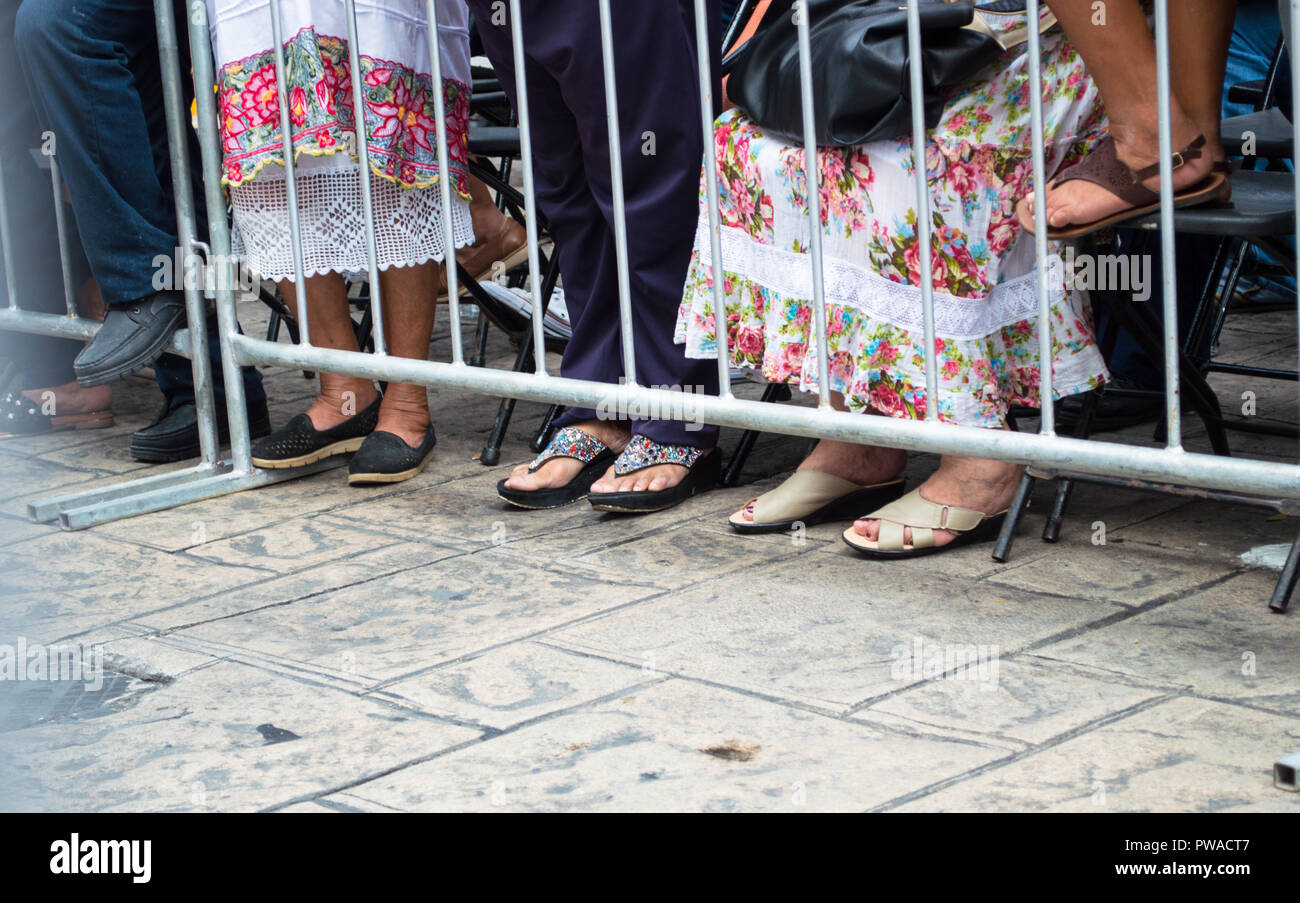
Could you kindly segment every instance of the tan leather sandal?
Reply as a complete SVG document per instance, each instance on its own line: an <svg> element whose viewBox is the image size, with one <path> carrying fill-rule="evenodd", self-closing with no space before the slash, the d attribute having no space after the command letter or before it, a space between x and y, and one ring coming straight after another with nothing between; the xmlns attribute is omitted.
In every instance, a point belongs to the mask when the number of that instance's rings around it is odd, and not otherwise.
<svg viewBox="0 0 1300 903"><path fill-rule="evenodd" d="M798 523L810 526L854 516L856 512L882 505L899 498L905 490L905 482L902 478L866 486L826 473L807 470L797 472L774 489L750 501L729 519L730 526L738 533L749 534L788 532ZM746 518L745 513L753 505L752 519Z"/></svg>
<svg viewBox="0 0 1300 903"><path fill-rule="evenodd" d="M1142 182L1159 175L1160 167L1157 163L1136 172L1132 171L1119 159L1114 141L1108 136L1081 162L1066 170L1049 184L1049 190L1071 181L1085 181L1102 187L1130 206L1125 209L1092 222L1048 229L1047 238L1053 241L1075 238L1155 212L1160 209L1160 194L1145 187ZM1215 164L1208 175L1195 184L1174 193L1173 202L1176 209L1228 201L1231 191L1225 165ZM1173 169L1177 170L1189 161L1203 156L1207 141L1204 135L1199 135L1190 144L1174 154ZM1027 233L1034 234L1034 211L1027 198L1017 205L1017 217Z"/></svg>
<svg viewBox="0 0 1300 903"><path fill-rule="evenodd" d="M971 509L938 504L924 499L918 489L860 519L879 520L881 524L879 539L873 543L850 526L843 534L844 542L862 555L880 558L908 558L941 552L962 546L996 539L1009 509L990 515ZM941 547L935 547L934 536L936 529L955 534L955 539ZM905 543L905 531L910 528L912 535L911 545Z"/></svg>

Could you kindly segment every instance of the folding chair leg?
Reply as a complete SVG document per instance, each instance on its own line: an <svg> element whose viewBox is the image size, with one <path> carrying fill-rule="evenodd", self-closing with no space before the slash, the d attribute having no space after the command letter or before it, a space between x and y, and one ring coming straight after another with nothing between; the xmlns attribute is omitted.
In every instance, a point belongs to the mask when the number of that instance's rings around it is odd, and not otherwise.
<svg viewBox="0 0 1300 903"><path fill-rule="evenodd" d="M506 398L501 401L497 417L487 443L481 452L480 461L485 466L494 466L500 461L500 452L516 403L515 399ZM522 342L513 369L520 373L532 364L534 345L532 330L528 330ZM544 279L541 296L543 316L548 307L558 280L558 267L553 260Z"/></svg>
<svg viewBox="0 0 1300 903"><path fill-rule="evenodd" d="M540 454L550 442L554 429L554 422L565 410L564 405L553 405L548 408L537 433L530 444L532 451Z"/></svg>
<svg viewBox="0 0 1300 903"><path fill-rule="evenodd" d="M1288 609L1290 598L1300 577L1300 534L1293 543L1269 604L1271 610L1278 613L1285 613Z"/></svg>
<svg viewBox="0 0 1300 903"><path fill-rule="evenodd" d="M992 559L1000 563L1005 563L1009 557L1014 538L1021 519L1028 506L1035 479L1026 471L1022 477L992 553Z"/></svg>
<svg viewBox="0 0 1300 903"><path fill-rule="evenodd" d="M475 349L470 361L470 366L481 367L485 366L488 341L488 333L489 323L487 315L480 310L476 326L475 343Z"/></svg>
<svg viewBox="0 0 1300 903"><path fill-rule="evenodd" d="M1044 527L1042 537L1045 542L1056 543L1059 539L1061 525L1073 491L1075 480L1064 478L1058 481L1056 496ZM1101 399L1101 390L1092 390L1084 398L1074 432L1074 438L1089 439L1092 424Z"/></svg>
<svg viewBox="0 0 1300 903"><path fill-rule="evenodd" d="M746 430L742 434L737 447L727 465L720 484L727 487L738 486L743 469L761 431L756 430ZM773 403L790 399L791 395L788 385L781 383L770 383L766 387L761 398L762 402Z"/></svg>

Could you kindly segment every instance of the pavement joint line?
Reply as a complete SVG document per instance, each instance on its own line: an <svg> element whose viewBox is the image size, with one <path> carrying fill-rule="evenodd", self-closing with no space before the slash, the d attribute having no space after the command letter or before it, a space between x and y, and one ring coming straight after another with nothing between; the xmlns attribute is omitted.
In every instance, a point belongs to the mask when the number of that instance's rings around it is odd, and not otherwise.
<svg viewBox="0 0 1300 903"><path fill-rule="evenodd" d="M739 687L683 672L656 669L654 673L664 675L669 678L737 694L783 707L843 721L845 714L835 709L825 708L803 701L771 695L758 690ZM605 653L589 648L557 646L553 643L541 643L555 649L599 661L639 668L640 664L616 657L613 653Z"/></svg>
<svg viewBox="0 0 1300 903"><path fill-rule="evenodd" d="M1132 689L1149 690L1171 693L1191 694L1192 685L1147 680L1125 672L1048 656L1038 653L1021 650L1015 657L1018 664L1051 673L1062 673L1082 679L1122 686Z"/></svg>
<svg viewBox="0 0 1300 903"><path fill-rule="evenodd" d="M1239 568L1228 574L1212 579L1185 591L1176 591L1154 599L1141 606L1114 612L1106 617L1064 630L1042 639L1030 641L1027 645L1012 650L1005 654L999 653L999 659L1014 661L1019 656L1034 654L1034 650L1083 635L1084 633L1105 628L1225 582L1238 575L1245 568ZM959 667L934 678L924 678L913 683L870 697L855 704L844 716L849 717L880 702L916 688L942 680L963 669ZM1052 598L1063 598L1069 601L1079 601L1073 597L1059 597L1050 593L1038 593L1034 594ZM1110 605L1118 603L1104 603Z"/></svg>
<svg viewBox="0 0 1300 903"><path fill-rule="evenodd" d="M542 638L549 634L568 629L582 624L662 597L672 591L666 590L660 593L622 603L612 608L584 615L566 622L513 638L463 654L452 659L427 666L383 680L371 688L368 692L382 691L396 684L420 677L433 672L471 661L503 648L520 643L535 642L550 645L542 642Z"/></svg>
<svg viewBox="0 0 1300 903"><path fill-rule="evenodd" d="M839 719L848 724L872 727L885 732L920 739L937 740L1008 752L1023 751L1033 747L1033 743L992 731L987 732L952 728L893 713L874 713L888 715L908 724L902 724L887 720L880 721L843 718Z"/></svg>
<svg viewBox="0 0 1300 903"><path fill-rule="evenodd" d="M437 564L472 553L450 550L455 553L419 565L402 567L347 583L328 587L286 600L277 601L246 610L169 627L156 627L145 625L152 634L162 635L262 611L272 608L289 605L315 598L326 593L334 592ZM192 604L211 600L272 581L256 580L212 593L134 615L129 620L136 620L183 608ZM312 565L299 570L277 575L276 580L299 576L321 565ZM114 626L122 622L111 622L90 629L101 629ZM355 557L369 553L360 551Z"/></svg>
<svg viewBox="0 0 1300 903"><path fill-rule="evenodd" d="M1065 640L1081 636L1084 632L1103 629L1172 603L1209 590L1228 582L1251 570L1245 566L1239 566L1222 574L1182 590L1176 590L1154 598L1137 606L1128 607L1102 619L1069 629L1032 643L1019 651L1028 652Z"/></svg>
<svg viewBox="0 0 1300 903"><path fill-rule="evenodd" d="M283 802L274 804L259 811L264 812L274 812L302 802L313 801L323 796L344 792L412 767L432 761L473 746L489 742L499 737L510 735L528 727L561 717L583 709L600 705L618 698L646 690L670 679L665 677L660 680L644 681L594 699L588 700L563 709L547 712L504 729L486 728L483 736L464 741L376 773L365 775L341 785L311 794L302 795Z"/></svg>
<svg viewBox="0 0 1300 903"><path fill-rule="evenodd" d="M263 653L244 647L190 637L183 639L192 645L174 644L173 649L218 657L236 664L240 664L277 674L309 685L322 686L359 696L364 694L366 683L360 680L353 680L339 676L341 673L307 663ZM213 654L218 651L222 653L218 656Z"/></svg>
<svg viewBox="0 0 1300 903"><path fill-rule="evenodd" d="M948 788L1029 758L1113 723L1120 721L1175 699L1181 698L1181 694L1168 694L1141 701L1123 709L1111 712L1054 736L1025 750L988 762L964 772L911 791L867 809L865 813L876 813L888 811L934 794Z"/></svg>
<svg viewBox="0 0 1300 903"><path fill-rule="evenodd" d="M1250 698L1241 698L1223 697L1207 694L1203 694L1194 691L1183 694L1189 698L1222 704L1277 716L1285 717L1294 721L1300 721L1300 712L1284 709L1276 709L1251 703Z"/></svg>
<svg viewBox="0 0 1300 903"><path fill-rule="evenodd" d="M228 663L248 668L293 681L300 684L347 695L360 700L373 702L388 709L406 714L425 721L480 731L492 731L490 727L473 722L446 716L437 715L407 704L396 701L393 697L384 698L372 696L320 680L305 679L302 674L308 673L291 674L277 669L266 663L246 660L227 659Z"/></svg>

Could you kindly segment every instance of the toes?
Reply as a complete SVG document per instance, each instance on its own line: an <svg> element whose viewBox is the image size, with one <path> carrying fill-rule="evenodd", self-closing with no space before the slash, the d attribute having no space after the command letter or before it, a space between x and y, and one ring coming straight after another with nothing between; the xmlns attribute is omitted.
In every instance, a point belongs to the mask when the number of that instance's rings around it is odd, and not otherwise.
<svg viewBox="0 0 1300 903"><path fill-rule="evenodd" d="M601 493L606 493L618 491L618 482L615 478L614 473L614 468L612 465L590 488L590 492Z"/></svg>
<svg viewBox="0 0 1300 903"><path fill-rule="evenodd" d="M877 540L879 531L879 520L863 518L856 521L853 526L854 531L868 540L873 542Z"/></svg>

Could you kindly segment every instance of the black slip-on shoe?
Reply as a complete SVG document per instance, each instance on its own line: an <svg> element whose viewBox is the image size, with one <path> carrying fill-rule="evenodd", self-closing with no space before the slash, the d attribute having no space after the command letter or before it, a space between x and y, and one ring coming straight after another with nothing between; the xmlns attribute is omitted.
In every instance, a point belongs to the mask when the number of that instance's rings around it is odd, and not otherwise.
<svg viewBox="0 0 1300 903"><path fill-rule="evenodd" d="M430 425L420 446L413 448L397 435L384 431L373 432L365 441L349 463L349 485L388 484L406 481L419 474L433 457L436 440L434 427Z"/></svg>
<svg viewBox="0 0 1300 903"><path fill-rule="evenodd" d="M161 354L176 330L185 320L184 294L174 291L154 293L127 306L108 309L103 324L92 340L77 356L74 362L74 371L79 384L89 387L106 383L154 362Z"/></svg>
<svg viewBox="0 0 1300 903"><path fill-rule="evenodd" d="M162 407L151 424L133 433L130 445L130 454L138 461L157 464L178 462L201 455L196 407L193 402L186 402L169 409ZM248 410L250 438L257 439L270 433L270 421L266 401L260 400L250 404ZM223 445L229 443L229 431L226 409L223 404L217 404L218 442Z"/></svg>
<svg viewBox="0 0 1300 903"><path fill-rule="evenodd" d="M296 415L283 427L256 444L252 450L252 462L256 467L268 469L284 469L305 466L335 455L347 454L358 450L367 436L375 431L382 399L378 397L371 405L337 426L324 430L317 430L306 413Z"/></svg>

